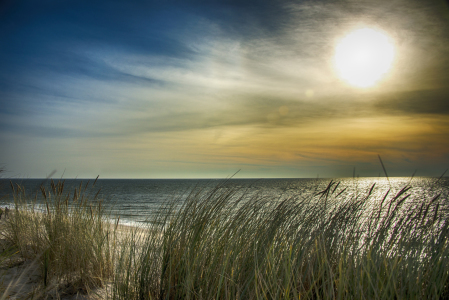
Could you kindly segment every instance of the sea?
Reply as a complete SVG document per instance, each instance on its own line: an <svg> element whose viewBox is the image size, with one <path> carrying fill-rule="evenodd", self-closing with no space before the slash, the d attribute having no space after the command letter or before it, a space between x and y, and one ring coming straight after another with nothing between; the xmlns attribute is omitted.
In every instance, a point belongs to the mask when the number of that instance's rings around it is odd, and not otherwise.
<svg viewBox="0 0 449 300"><path fill-rule="evenodd" d="M75 190L81 188L85 197L95 202L100 201L111 217L111 223L120 216L120 224L136 226L146 223L164 205L170 201L180 206L191 193L206 192L215 188L236 190L236 196L250 198L255 196L277 201L288 198L306 199L314 197L329 186L332 193L344 199L359 197L371 193L371 197L375 199L382 199L388 191L388 198L394 197L402 188L409 186L412 188L407 191L413 201L427 203L437 196L442 205L441 209L448 210L449 177L434 178L430 177L359 177L357 178L322 178L244 179L233 178L229 179L97 179L52 179L56 184L59 180L64 182L64 195L73 196ZM51 179L14 179L0 178L0 207L14 207L14 196L13 187L16 192L19 186L26 198L42 203L41 185L48 191L51 187Z"/></svg>

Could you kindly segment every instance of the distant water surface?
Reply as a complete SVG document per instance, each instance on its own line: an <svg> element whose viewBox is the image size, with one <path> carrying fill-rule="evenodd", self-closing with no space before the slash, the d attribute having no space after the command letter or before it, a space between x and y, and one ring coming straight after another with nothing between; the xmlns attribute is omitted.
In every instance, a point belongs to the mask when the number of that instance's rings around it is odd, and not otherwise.
<svg viewBox="0 0 449 300"><path fill-rule="evenodd" d="M86 192L90 199L94 198L99 190L98 199L102 200L103 205L109 209L113 216L119 216L122 224L136 225L146 221L166 200L175 200L180 204L192 191L207 190L221 185L226 189L238 189L237 195L266 197L275 201L282 199L293 197L300 199L309 198L327 187L331 181L335 182L330 189L336 194L341 193L340 197L354 197L366 195L375 183L371 197L381 199L390 188L389 196L392 196L405 186L409 185L413 187L408 192L416 202L424 201L426 202L439 193L444 202L448 204L449 178L440 178L418 177L412 179L408 177L397 177L393 178L350 178L322 179L232 179L228 180L218 179L98 179L95 186L91 186L95 180L66 179L64 183L64 194L73 195L75 189L82 184L83 188L89 182ZM50 190L50 181L42 179L10 179L13 184L23 186L26 194L32 199L36 194L40 202L42 198L39 186L43 185ZM13 206L13 197L9 179L0 179L0 202L2 206L8 205Z"/></svg>

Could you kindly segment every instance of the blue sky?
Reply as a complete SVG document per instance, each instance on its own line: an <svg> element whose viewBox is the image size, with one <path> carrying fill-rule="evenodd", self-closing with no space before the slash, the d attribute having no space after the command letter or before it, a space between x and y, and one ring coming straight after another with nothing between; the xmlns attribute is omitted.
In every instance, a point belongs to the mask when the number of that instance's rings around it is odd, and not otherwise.
<svg viewBox="0 0 449 300"><path fill-rule="evenodd" d="M381 155L391 176L409 176L417 169L417 175L439 176L449 165L449 5L443 1L91 1L24 1L8 0L0 5L0 162L8 172L6 176L27 177L45 177L54 170L65 177L140 178L225 178L240 169L239 177L322 177L352 176L353 167L360 176L378 176L382 171L377 154ZM364 89L351 86L337 75L332 61L336 45L346 34L359 27L369 27L386 33L395 44L396 57L389 73L373 87Z"/></svg>

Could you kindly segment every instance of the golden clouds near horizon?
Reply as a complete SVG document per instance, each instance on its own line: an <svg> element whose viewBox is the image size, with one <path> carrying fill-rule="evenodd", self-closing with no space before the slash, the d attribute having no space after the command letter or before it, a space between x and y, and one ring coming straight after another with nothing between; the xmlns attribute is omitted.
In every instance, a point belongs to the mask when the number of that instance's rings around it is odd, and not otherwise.
<svg viewBox="0 0 449 300"><path fill-rule="evenodd" d="M395 55L395 47L390 37L380 31L369 28L361 28L353 31L340 40L335 49L334 64L339 77L343 80L351 85L361 88L366 88L374 85L390 71Z"/></svg>
<svg viewBox="0 0 449 300"><path fill-rule="evenodd" d="M279 107L279 113L281 116L285 116L288 115L289 109L288 107L284 105L284 106Z"/></svg>

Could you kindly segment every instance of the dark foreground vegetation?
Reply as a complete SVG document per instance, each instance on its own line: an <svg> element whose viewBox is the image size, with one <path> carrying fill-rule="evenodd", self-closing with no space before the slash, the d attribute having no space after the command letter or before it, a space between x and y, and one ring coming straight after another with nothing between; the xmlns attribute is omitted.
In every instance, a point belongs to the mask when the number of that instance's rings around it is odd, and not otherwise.
<svg viewBox="0 0 449 300"><path fill-rule="evenodd" d="M356 194L348 194L338 183L330 182L327 188L313 196L270 199L259 195L248 197L243 190L226 187L226 180L211 190L194 190L179 206L177 201L168 201L145 227L120 230L121 227L107 222L109 216L96 198L88 199L83 185L69 194L65 192L63 182L52 183L50 191L42 188L43 210L17 186L13 186L15 207L11 209L9 218L1 223L2 238L7 240L12 250L3 252L3 256L17 253L24 260L34 260L39 272L39 285L32 293L36 299L64 293L92 292L98 287L103 288L102 298L116 299L449 299L449 226L446 188L435 179L435 185L420 194L411 196L412 187L406 186L394 193L389 192L379 197L372 196L376 186Z"/></svg>

